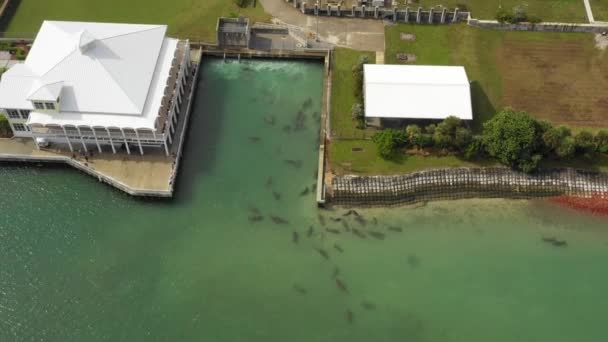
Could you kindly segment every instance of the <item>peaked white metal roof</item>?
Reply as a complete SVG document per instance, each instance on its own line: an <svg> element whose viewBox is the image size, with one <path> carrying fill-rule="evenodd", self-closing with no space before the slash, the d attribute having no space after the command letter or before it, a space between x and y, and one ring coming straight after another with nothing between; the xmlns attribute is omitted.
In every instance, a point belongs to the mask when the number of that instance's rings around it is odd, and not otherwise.
<svg viewBox="0 0 608 342"><path fill-rule="evenodd" d="M24 64L18 68L12 68L3 75L0 85L0 108L31 108L28 98L39 90L40 85L63 82L60 112L92 113L122 115L142 115L159 56L165 37L167 27L163 25L144 25L46 21L42 25L30 52Z"/></svg>
<svg viewBox="0 0 608 342"><path fill-rule="evenodd" d="M61 93L63 86L63 81L58 81L60 82L56 82L49 84L43 84L31 94L29 95L28 100L33 101L57 101ZM35 82L39 84L39 82Z"/></svg>
<svg viewBox="0 0 608 342"><path fill-rule="evenodd" d="M454 116L471 121L473 117L469 81L463 66L429 66L407 65L387 65L365 64L364 71L365 117L428 119L444 119L449 116Z"/></svg>

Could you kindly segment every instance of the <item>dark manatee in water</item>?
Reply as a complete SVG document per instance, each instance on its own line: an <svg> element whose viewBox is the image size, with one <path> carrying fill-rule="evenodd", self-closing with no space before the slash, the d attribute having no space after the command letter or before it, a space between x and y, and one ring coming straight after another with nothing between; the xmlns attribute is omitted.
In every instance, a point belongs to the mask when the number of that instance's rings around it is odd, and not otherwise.
<svg viewBox="0 0 608 342"><path fill-rule="evenodd" d="M410 254L407 258L407 262L411 268L416 268L420 265L421 261L419 257L418 256L414 254Z"/></svg>
<svg viewBox="0 0 608 342"><path fill-rule="evenodd" d="M297 284L294 284L293 287L294 290L298 293L302 295L303 295L307 294L307 290L303 287Z"/></svg>
<svg viewBox="0 0 608 342"><path fill-rule="evenodd" d="M332 276L334 278L338 277L339 273L340 275L340 271L339 267L335 266L333 271Z"/></svg>
<svg viewBox="0 0 608 342"><path fill-rule="evenodd" d="M359 216L361 215L355 210L351 210L347 211L344 215L343 213L343 216L348 216L352 215Z"/></svg>
<svg viewBox="0 0 608 342"><path fill-rule="evenodd" d="M374 310L376 309L376 305L375 304L368 301L363 301L362 300L361 305L365 310Z"/></svg>
<svg viewBox="0 0 608 342"><path fill-rule="evenodd" d="M543 236L542 241L551 244L552 246L559 247L565 247L568 245L566 240L560 240L554 237L544 237Z"/></svg>
<svg viewBox="0 0 608 342"><path fill-rule="evenodd" d="M299 240L299 233L296 231L294 231L292 235L292 239L293 243L297 244Z"/></svg>
<svg viewBox="0 0 608 342"><path fill-rule="evenodd" d="M282 225L290 223L285 219L278 216L270 216L271 220L276 224L280 224Z"/></svg>
<svg viewBox="0 0 608 342"><path fill-rule="evenodd" d="M250 215L248 218L249 222L253 222L251 223L263 221L264 217L261 215Z"/></svg>
<svg viewBox="0 0 608 342"><path fill-rule="evenodd" d="M336 285L337 287L341 292L348 293L348 290L345 283L343 281L336 277L335 280Z"/></svg>
<svg viewBox="0 0 608 342"><path fill-rule="evenodd" d="M262 212L257 207L250 205L248 208L248 210L253 214L258 215Z"/></svg>
<svg viewBox="0 0 608 342"><path fill-rule="evenodd" d="M281 194L275 191L273 191L272 194L275 200L277 200L277 201L281 199L282 195L281 197Z"/></svg>
<svg viewBox="0 0 608 342"><path fill-rule="evenodd" d="M346 310L345 314L345 318L348 323L351 324L354 322L354 315L352 311L350 310Z"/></svg>
<svg viewBox="0 0 608 342"><path fill-rule="evenodd" d="M402 232L402 228L393 226L389 226L388 229L389 230L395 232Z"/></svg>
<svg viewBox="0 0 608 342"><path fill-rule="evenodd" d="M385 238L385 234L379 232L371 231L367 233L373 237L380 240L384 240Z"/></svg>
<svg viewBox="0 0 608 342"><path fill-rule="evenodd" d="M340 234L341 232L337 229L330 228L326 228L326 231L330 233L336 234Z"/></svg>
<svg viewBox="0 0 608 342"><path fill-rule="evenodd" d="M329 260L329 254L324 249L320 248L316 248L316 250L324 259Z"/></svg>
<svg viewBox="0 0 608 342"><path fill-rule="evenodd" d="M309 226L309 228L307 232L307 237L310 237L308 238L312 237L312 236L314 232L314 228L311 224L311 226Z"/></svg>
<svg viewBox="0 0 608 342"><path fill-rule="evenodd" d="M298 169L302 167L302 161L300 160L291 160L287 159L289 160L284 160L284 162L288 165Z"/></svg>
<svg viewBox="0 0 608 342"><path fill-rule="evenodd" d="M366 238L366 235L357 229L356 228L352 228L352 233L361 238Z"/></svg>
<svg viewBox="0 0 608 342"><path fill-rule="evenodd" d="M308 97L310 98L306 99L302 105L302 108L303 110L311 107L313 102L312 98Z"/></svg>
<svg viewBox="0 0 608 342"><path fill-rule="evenodd" d="M304 196L309 194L310 191L309 188L306 188L300 192L300 196Z"/></svg>
<svg viewBox="0 0 608 342"><path fill-rule="evenodd" d="M345 252L344 251L343 249L339 244L335 243L334 244L334 248L341 253Z"/></svg>

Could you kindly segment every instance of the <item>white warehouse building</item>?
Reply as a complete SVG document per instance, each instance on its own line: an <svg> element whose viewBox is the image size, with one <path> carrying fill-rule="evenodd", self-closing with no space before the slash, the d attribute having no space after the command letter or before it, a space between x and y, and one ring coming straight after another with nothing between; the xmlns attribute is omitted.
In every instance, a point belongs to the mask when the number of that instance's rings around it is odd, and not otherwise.
<svg viewBox="0 0 608 342"><path fill-rule="evenodd" d="M378 125L381 120L387 121L412 120L442 120L450 116L455 116L463 120L473 120L473 114L469 81L464 66L431 66L409 65L385 65L365 64L364 69L364 80L365 118L369 125Z"/></svg>
<svg viewBox="0 0 608 342"><path fill-rule="evenodd" d="M0 83L0 107L8 119L16 137L32 137L38 143L58 144L73 151L86 152L95 149L115 153L122 147L129 153L144 153L144 146L160 147L168 155L175 131L188 75L192 67L189 42L166 37L167 26L76 22L44 21L24 63L15 65L3 74Z"/></svg>

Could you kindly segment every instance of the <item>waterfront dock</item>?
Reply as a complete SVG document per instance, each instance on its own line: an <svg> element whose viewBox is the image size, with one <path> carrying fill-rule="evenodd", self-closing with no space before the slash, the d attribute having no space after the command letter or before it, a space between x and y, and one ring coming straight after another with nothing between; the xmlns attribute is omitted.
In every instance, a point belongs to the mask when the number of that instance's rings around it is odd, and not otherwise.
<svg viewBox="0 0 608 342"><path fill-rule="evenodd" d="M159 149L148 148L143 155L122 152L117 154L107 153L97 153L85 156L78 153L71 153L67 147L57 146L38 149L31 138L18 138L0 139L0 162L58 163L66 164L79 170L132 196L145 197L172 197L183 151L192 104L195 95L199 68L202 57L201 50L195 50L191 52L193 65L192 72L188 76L185 96L187 100L183 101L173 143L170 148L170 155L166 156L164 152Z"/></svg>

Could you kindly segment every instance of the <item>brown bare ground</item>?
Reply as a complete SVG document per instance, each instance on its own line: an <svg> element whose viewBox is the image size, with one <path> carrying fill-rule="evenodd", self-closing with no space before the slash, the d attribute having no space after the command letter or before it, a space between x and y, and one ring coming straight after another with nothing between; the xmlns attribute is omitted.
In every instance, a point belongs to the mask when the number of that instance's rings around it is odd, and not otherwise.
<svg viewBox="0 0 608 342"><path fill-rule="evenodd" d="M557 124L566 124L579 127L606 127L608 122L608 54L589 46L585 40L556 41L536 41L507 38L502 48L498 50L498 63L502 76L503 102L517 109L526 110L541 119L545 119Z"/></svg>

